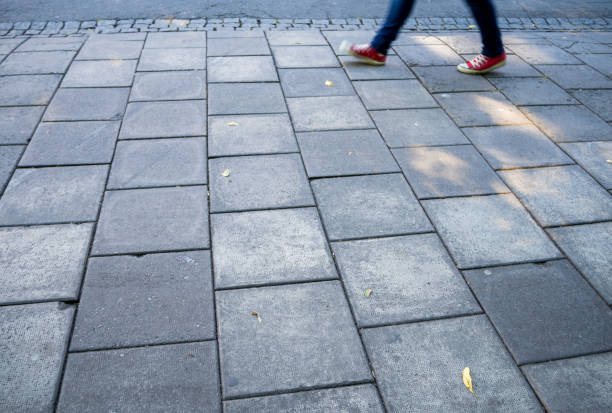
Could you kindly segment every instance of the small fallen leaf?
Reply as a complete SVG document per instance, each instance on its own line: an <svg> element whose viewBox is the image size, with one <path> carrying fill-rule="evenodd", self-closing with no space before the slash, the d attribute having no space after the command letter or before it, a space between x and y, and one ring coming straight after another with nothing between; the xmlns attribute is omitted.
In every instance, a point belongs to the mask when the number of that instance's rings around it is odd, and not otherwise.
<svg viewBox="0 0 612 413"><path fill-rule="evenodd" d="M373 378L376 378L375 372L376 371L372 370L371 371Z"/></svg>
<svg viewBox="0 0 612 413"><path fill-rule="evenodd" d="M328 80L326 80L325 83L326 86L330 87L334 86L334 83L332 81Z"/></svg>
<svg viewBox="0 0 612 413"><path fill-rule="evenodd" d="M470 368L469 367L465 367L462 372L462 379L464 384L472 394L474 394L470 372Z"/></svg>
<svg viewBox="0 0 612 413"><path fill-rule="evenodd" d="M608 162L606 163L612 164L612 160L609 159L605 161Z"/></svg>
<svg viewBox="0 0 612 413"><path fill-rule="evenodd" d="M253 316L256 316L259 323L262 323L262 319L261 318L257 312L251 312L252 317Z"/></svg>
<svg viewBox="0 0 612 413"><path fill-rule="evenodd" d="M353 152L348 152L349 157L351 155L352 155Z"/></svg>
<svg viewBox="0 0 612 413"><path fill-rule="evenodd" d="M367 298L368 297L372 294L373 290L369 288L365 290L364 294Z"/></svg>
<svg viewBox="0 0 612 413"><path fill-rule="evenodd" d="M207 191L207 196L210 197L210 191Z"/></svg>
<svg viewBox="0 0 612 413"><path fill-rule="evenodd" d="M229 177L231 173L231 169L226 169L222 172L222 176L227 177Z"/></svg>
<svg viewBox="0 0 612 413"><path fill-rule="evenodd" d="M238 123L236 122L230 122L226 125L231 126L238 126Z"/></svg>
<svg viewBox="0 0 612 413"><path fill-rule="evenodd" d="M477 27L474 25L469 25L468 28L470 29L474 29Z"/></svg>

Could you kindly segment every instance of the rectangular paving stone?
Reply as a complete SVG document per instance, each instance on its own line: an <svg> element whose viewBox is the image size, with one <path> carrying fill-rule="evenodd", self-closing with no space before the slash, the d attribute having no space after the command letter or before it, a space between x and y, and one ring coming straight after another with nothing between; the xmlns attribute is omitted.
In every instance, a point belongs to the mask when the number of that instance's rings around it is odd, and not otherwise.
<svg viewBox="0 0 612 413"><path fill-rule="evenodd" d="M363 349L341 286L338 281L217 292L217 312L219 319L219 344L223 393L225 397L262 395L270 392L285 391L346 384L371 380L371 375ZM250 312L257 312L262 321L258 321Z"/></svg>
<svg viewBox="0 0 612 413"><path fill-rule="evenodd" d="M211 212L219 212L276 208L307 206L314 206L314 201L305 171L299 154L282 154L272 155L220 158L210 160L209 164L211 180L210 195L210 204ZM230 171L230 176L223 176L226 170Z"/></svg>
<svg viewBox="0 0 612 413"><path fill-rule="evenodd" d="M406 177L419 198L432 198L487 194L510 192L472 145L460 145L458 146L435 147L429 148L408 148L394 149L393 152Z"/></svg>
<svg viewBox="0 0 612 413"><path fill-rule="evenodd" d="M220 403L217 353L215 342L204 342L79 353L70 354L67 359L57 410L63 412L139 410L192 411L200 409L204 406L212 411L220 411Z"/></svg>
<svg viewBox="0 0 612 413"><path fill-rule="evenodd" d="M466 411L475 412L489 412L499 410L501 405L515 411L542 412L538 401L494 330L484 315L480 315L363 330L363 337L385 404L390 411L425 411L448 412ZM469 366L476 397L463 385L461 378L461 371Z"/></svg>
<svg viewBox="0 0 612 413"><path fill-rule="evenodd" d="M560 253L519 202L512 194L431 200L421 202L441 237L460 268L468 268L546 260L561 257Z"/></svg>
<svg viewBox="0 0 612 413"><path fill-rule="evenodd" d="M544 264L527 264L466 271L465 276L473 291L519 365L604 351L612 349L612 312L606 304L566 260L549 262Z"/></svg>
<svg viewBox="0 0 612 413"><path fill-rule="evenodd" d="M557 142L587 141L608 140L612 140L612 127L591 112L583 106L543 106L522 108L523 112L545 133L552 139Z"/></svg>
<svg viewBox="0 0 612 413"><path fill-rule="evenodd" d="M181 70L202 70L206 69L206 48L174 48L172 49L143 49L137 69L139 71L158 71Z"/></svg>
<svg viewBox="0 0 612 413"><path fill-rule="evenodd" d="M432 108L429 109L391 110L370 112L375 123L389 147L431 146L436 145L468 144L469 142L459 129L440 108Z"/></svg>
<svg viewBox="0 0 612 413"><path fill-rule="evenodd" d="M215 330L210 251L191 251L187 252L147 255L140 257L127 256L97 257L89 260L70 349L75 351L201 340L215 338Z"/></svg>
<svg viewBox="0 0 612 413"><path fill-rule="evenodd" d="M473 33L459 32L457 33L453 33L438 35L436 37L448 45L456 52L460 54L477 54L481 52L482 47L480 33Z"/></svg>
<svg viewBox="0 0 612 413"><path fill-rule="evenodd" d="M612 353L605 353L526 366L522 367L527 378L547 410L562 413L568 413L581 411L602 412L612 410L612 399L610 395L612 391Z"/></svg>
<svg viewBox="0 0 612 413"><path fill-rule="evenodd" d="M612 90L577 90L572 93L576 98L606 121L612 121Z"/></svg>
<svg viewBox="0 0 612 413"><path fill-rule="evenodd" d="M128 104L120 134L120 139L135 139L157 137L172 137L201 136L206 133L206 101L202 100L186 101L150 102L136 102Z"/></svg>
<svg viewBox="0 0 612 413"><path fill-rule="evenodd" d="M409 66L423 66L446 65L455 65L465 62L462 58L449 47L445 45L435 44L421 44L417 45L412 45L394 46L394 50L404 61Z"/></svg>
<svg viewBox="0 0 612 413"><path fill-rule="evenodd" d="M244 38L261 37L265 37L263 30L254 29L248 30L236 30L232 27L225 28L220 26L214 26L215 22L209 20L210 27L216 27L218 30L211 30L207 31L207 39L228 38Z"/></svg>
<svg viewBox="0 0 612 413"><path fill-rule="evenodd" d="M538 77L542 75L539 72L519 57L515 55L507 55L506 58L507 64L504 66L486 74L486 78L507 77ZM470 60L476 56L474 55L462 55L466 60Z"/></svg>
<svg viewBox="0 0 612 413"><path fill-rule="evenodd" d="M137 60L110 60L108 61L75 61L66 74L62 83L62 87L113 87L131 86L133 81Z"/></svg>
<svg viewBox="0 0 612 413"><path fill-rule="evenodd" d="M258 55L270 55L271 52L265 38L261 37L254 37L252 38L221 38L209 39L207 44L208 56L243 56L247 55L251 56Z"/></svg>
<svg viewBox="0 0 612 413"><path fill-rule="evenodd" d="M536 68L562 87L566 89L584 89L612 88L612 81L602 74L589 66L583 65L540 65Z"/></svg>
<svg viewBox="0 0 612 413"><path fill-rule="evenodd" d="M88 166L53 168L20 169L16 170L0 201L0 225L20 225L96 221L98 210L106 179L108 166L98 166Z"/></svg>
<svg viewBox="0 0 612 413"><path fill-rule="evenodd" d="M324 130L357 129L362 129L373 128L374 125L359 98L355 96L335 96L327 97L288 98L287 102L294 126L296 132Z"/></svg>
<svg viewBox="0 0 612 413"><path fill-rule="evenodd" d="M558 47L553 45L531 44L514 44L509 46L510 49L528 63L537 65L542 64L562 65L567 64L571 65L582 63L572 55Z"/></svg>
<svg viewBox="0 0 612 413"><path fill-rule="evenodd" d="M301 31L271 31L267 32L267 38L271 46L308 45L322 45L327 46L328 44L322 34L317 30L303 30Z"/></svg>
<svg viewBox="0 0 612 413"><path fill-rule="evenodd" d="M374 66L368 65L351 56L342 56L340 59L343 66L351 80L377 80L388 79L392 80L399 79L413 79L415 76L399 57L395 56L388 56L384 66Z"/></svg>
<svg viewBox="0 0 612 413"><path fill-rule="evenodd" d="M255 115L213 116L208 118L208 148L210 156L220 156L273 153L298 152L298 147L288 115L284 114L273 114L271 115Z"/></svg>
<svg viewBox="0 0 612 413"><path fill-rule="evenodd" d="M44 300L77 300L92 232L92 224L70 225L55 225L0 228L0 269L3 275L3 287L0 293L0 304L12 304Z"/></svg>
<svg viewBox="0 0 612 413"><path fill-rule="evenodd" d="M210 57L208 60L208 78L209 82L255 82L278 81L277 73L271 56L232 56L230 57Z"/></svg>
<svg viewBox="0 0 612 413"><path fill-rule="evenodd" d="M92 254L123 254L193 249L210 248L208 225L208 207L206 187L194 186L188 187L139 189L133 190L111 191L106 192L92 249Z"/></svg>
<svg viewBox="0 0 612 413"><path fill-rule="evenodd" d="M467 76L457 70L456 66L437 66L435 67L415 67L413 69L428 90L433 93L440 92L482 91L492 91L496 89L484 76Z"/></svg>
<svg viewBox="0 0 612 413"><path fill-rule="evenodd" d="M612 54L578 54L577 57L592 67L609 77L612 76Z"/></svg>
<svg viewBox="0 0 612 413"><path fill-rule="evenodd" d="M207 184L206 153L206 140L199 138L178 138L176 139L162 139L131 141L121 141L117 144L107 187L109 189L120 189L146 187L192 185Z"/></svg>
<svg viewBox="0 0 612 413"><path fill-rule="evenodd" d="M279 84L275 83L235 83L233 84L210 84L208 89L209 97L209 115L236 114L253 114L276 113L286 113L287 109L283 95Z"/></svg>
<svg viewBox="0 0 612 413"><path fill-rule="evenodd" d="M27 39L14 51L19 52L46 51L78 51L86 39L82 37L37 37Z"/></svg>
<svg viewBox="0 0 612 413"><path fill-rule="evenodd" d="M612 53L612 48L604 44L598 43L580 42L576 42L570 47L566 48L566 51L576 54L577 53L581 54L600 53Z"/></svg>
<svg viewBox="0 0 612 413"><path fill-rule="evenodd" d="M8 306L0 307L0 345L3 349L0 355L0 404L3 410L9 412L50 412L54 410L56 390L61 380L61 373L70 332L74 308L63 303L43 303L18 306Z"/></svg>
<svg viewBox="0 0 612 413"><path fill-rule="evenodd" d="M8 56L0 65L0 75L31 74L60 74L65 73L76 52L68 51L50 51L48 52L32 52L14 53Z"/></svg>
<svg viewBox="0 0 612 413"><path fill-rule="evenodd" d="M332 247L359 327L365 327L383 324L401 323L443 317L480 313L480 308L437 236L433 234L419 235L333 243ZM366 289L371 290L370 296L366 296Z"/></svg>
<svg viewBox="0 0 612 413"><path fill-rule="evenodd" d="M22 38L4 38L0 39L0 54L8 54L11 52L21 44L25 40Z"/></svg>
<svg viewBox="0 0 612 413"><path fill-rule="evenodd" d="M400 170L387 147L376 130L357 130L355 131L338 131L303 133L298 133L297 136L306 168L309 177L330 177L346 175L354 175L391 172L399 172Z"/></svg>
<svg viewBox="0 0 612 413"><path fill-rule="evenodd" d="M273 283L336 278L337 276L316 210L312 208L279 210L212 215L213 256L215 264L215 284L217 288L224 288L245 285L259 285Z"/></svg>
<svg viewBox="0 0 612 413"><path fill-rule="evenodd" d="M533 125L516 125L514 126L498 126L461 129L470 139L489 163L495 169L507 169L527 167L548 166L574 163L571 159L567 156L552 142Z"/></svg>
<svg viewBox="0 0 612 413"><path fill-rule="evenodd" d="M14 144L27 143L32 135L40 119L45 108L33 106L31 107L14 107L0 108L0 144Z"/></svg>
<svg viewBox="0 0 612 413"><path fill-rule="evenodd" d="M340 66L337 59L332 50L329 46L275 46L272 50L276 64L278 68L300 68L323 67L336 67Z"/></svg>
<svg viewBox="0 0 612 413"><path fill-rule="evenodd" d="M424 34L417 34L409 32L400 32L395 40L395 44L400 45L440 45L444 44L441 40L436 37L435 36L423 33Z"/></svg>
<svg viewBox="0 0 612 413"><path fill-rule="evenodd" d="M582 143L568 143L559 145L571 156L590 174L603 186L608 189L612 188L612 168L608 160L612 159L612 142L586 142Z"/></svg>
<svg viewBox="0 0 612 413"><path fill-rule="evenodd" d="M103 122L99 121L92 122L44 122L39 125L20 162L20 166L50 166L110 163L112 159L120 124L118 121Z"/></svg>
<svg viewBox="0 0 612 413"><path fill-rule="evenodd" d="M499 78L490 80L510 101L516 105L557 105L574 104L578 102L562 89L546 78Z"/></svg>
<svg viewBox="0 0 612 413"><path fill-rule="evenodd" d="M286 97L304 97L327 96L347 96L356 95L353 86L343 70L338 68L322 68L318 69L279 69L280 80Z"/></svg>
<svg viewBox="0 0 612 413"><path fill-rule="evenodd" d="M130 96L130 101L160 101L179 100L206 99L207 94L206 81L206 71L171 71L165 72L136 73Z"/></svg>
<svg viewBox="0 0 612 413"><path fill-rule="evenodd" d="M18 75L14 76L4 76L0 77L0 106L44 105L49 103L61 79L61 75Z"/></svg>
<svg viewBox="0 0 612 413"><path fill-rule="evenodd" d="M75 60L89 60L112 59L137 59L140 57L144 42L140 41L134 41L111 39L102 40L95 38L91 38L84 44Z"/></svg>
<svg viewBox="0 0 612 413"><path fill-rule="evenodd" d="M421 85L417 80L379 80L375 81L361 81L353 83L358 93L363 100L364 104L368 110L421 108L438 107L437 103Z"/></svg>
<svg viewBox="0 0 612 413"><path fill-rule="evenodd" d="M178 48L206 48L206 32L199 31L201 32L190 32L168 33L149 33L145 44L145 48L171 49Z"/></svg>
<svg viewBox="0 0 612 413"><path fill-rule="evenodd" d="M121 120L125 109L129 93L129 88L71 88L67 89L61 88L55 95L45 113L43 120L48 121L104 120Z"/></svg>
<svg viewBox="0 0 612 413"><path fill-rule="evenodd" d="M339 47L341 43L345 40L352 44L369 43L372 39L375 33L374 31L364 30L358 30L354 31L322 31L322 33L326 38L331 46L334 52L338 55L344 55L348 54L344 51L341 51Z"/></svg>
<svg viewBox="0 0 612 413"><path fill-rule="evenodd" d="M454 121L461 127L470 126L489 126L502 125L525 124L530 123L526 117L499 92L464 92L460 93L449 93L437 94L436 98L440 104Z"/></svg>
<svg viewBox="0 0 612 413"><path fill-rule="evenodd" d="M1 194L9 180L23 151L26 146L20 145L16 145L12 146L0 146L0 194Z"/></svg>

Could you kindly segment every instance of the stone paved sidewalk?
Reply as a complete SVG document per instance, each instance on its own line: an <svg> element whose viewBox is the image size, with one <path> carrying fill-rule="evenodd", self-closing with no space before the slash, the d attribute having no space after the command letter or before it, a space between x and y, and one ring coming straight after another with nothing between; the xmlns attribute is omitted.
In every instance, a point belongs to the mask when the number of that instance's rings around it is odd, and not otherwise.
<svg viewBox="0 0 612 413"><path fill-rule="evenodd" d="M485 78L460 75L453 66L479 51L477 33L401 34L385 67L365 67L337 51L341 39L368 40L371 31L328 31L271 32L245 31L110 34L87 37L17 37L0 41L0 411L117 412L129 411L322 412L437 412L612 411L612 32L505 32L510 64ZM475 396L462 383L463 368L470 367Z"/></svg>

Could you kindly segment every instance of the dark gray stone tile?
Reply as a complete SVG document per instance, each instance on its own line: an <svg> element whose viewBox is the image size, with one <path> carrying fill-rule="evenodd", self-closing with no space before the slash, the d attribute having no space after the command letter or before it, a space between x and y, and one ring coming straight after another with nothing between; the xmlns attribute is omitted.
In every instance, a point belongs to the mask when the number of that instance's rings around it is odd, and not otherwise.
<svg viewBox="0 0 612 413"><path fill-rule="evenodd" d="M404 148L392 150L395 156L409 182L419 198L434 198L510 192L507 188L476 150L470 145L424 148Z"/></svg>
<svg viewBox="0 0 612 413"><path fill-rule="evenodd" d="M466 278L476 296L517 362L523 364L570 357L612 349L612 312L606 304L567 261L553 261L543 264L527 264L475 270L464 272Z"/></svg>
<svg viewBox="0 0 612 413"><path fill-rule="evenodd" d="M77 300L83 272L86 261L93 224L70 225L55 225L0 228L0 245L2 245L2 254L0 258L0 269L3 275L3 287L0 293L0 303L11 304L45 300Z"/></svg>
<svg viewBox="0 0 612 413"><path fill-rule="evenodd" d="M210 57L208 60L208 78L209 82L255 82L278 81L278 78L272 57L268 56L232 56L228 57Z"/></svg>
<svg viewBox="0 0 612 413"><path fill-rule="evenodd" d="M530 125L518 125L514 126L500 126L472 128L464 128L463 131L470 139L494 169L505 169L526 167L547 166L574 163L562 151L534 126Z"/></svg>
<svg viewBox="0 0 612 413"><path fill-rule="evenodd" d="M439 66L435 67L415 67L413 69L428 90L433 93L438 92L451 92L474 91L492 91L496 89L484 76L467 76L457 70L456 66Z"/></svg>
<svg viewBox="0 0 612 413"><path fill-rule="evenodd" d="M109 254L149 252L209 248L208 209L206 187L179 187L177 188L161 188L113 191L106 192L92 249L92 254Z"/></svg>
<svg viewBox="0 0 612 413"><path fill-rule="evenodd" d="M15 167L25 147L23 146L0 146L0 195L5 187L12 174Z"/></svg>
<svg viewBox="0 0 612 413"><path fill-rule="evenodd" d="M320 69L280 69L279 74L282 86L286 97L302 97L325 96L348 96L356 94L350 81L342 69L338 68L322 68ZM328 82L332 82L330 86Z"/></svg>
<svg viewBox="0 0 612 413"><path fill-rule="evenodd" d="M130 88L72 88L70 89L60 89L55 95L44 116L44 120L48 121L75 120L120 120L123 116L129 93Z"/></svg>
<svg viewBox="0 0 612 413"><path fill-rule="evenodd" d="M84 37L40 37L38 38L29 38L16 49L16 52L50 51L78 51L82 45L86 38Z"/></svg>
<svg viewBox="0 0 612 413"><path fill-rule="evenodd" d="M531 44L514 44L509 46L510 49L528 63L533 64L550 64L554 65L571 64L580 64L581 62L572 55L558 47L553 45Z"/></svg>
<svg viewBox="0 0 612 413"><path fill-rule="evenodd" d="M192 101L146 102L136 102L128 104L120 134L120 139L126 139L160 137L172 137L201 136L206 134L206 101L202 100Z"/></svg>
<svg viewBox="0 0 612 413"><path fill-rule="evenodd" d="M612 121L612 90L578 90L571 93L580 101L606 121Z"/></svg>
<svg viewBox="0 0 612 413"><path fill-rule="evenodd" d="M608 189L612 188L612 168L608 160L612 160L612 142L585 142L583 143L572 143L560 144L561 147L571 156L590 174L603 186Z"/></svg>
<svg viewBox="0 0 612 413"><path fill-rule="evenodd" d="M612 88L612 81L591 67L584 65L541 65L536 67L547 76L565 89L600 88Z"/></svg>
<svg viewBox="0 0 612 413"><path fill-rule="evenodd" d="M44 110L44 107L12 107L8 108L0 108L0 144L24 144L28 142L38 123Z"/></svg>
<svg viewBox="0 0 612 413"><path fill-rule="evenodd" d="M56 390L61 380L61 373L70 332L71 323L75 307L59 303L43 303L18 306L0 307L0 345L2 349L0 356L0 397L2 410L9 412L50 412L54 410Z"/></svg>
<svg viewBox="0 0 612 413"><path fill-rule="evenodd" d="M489 126L502 125L525 124L530 123L526 117L499 92L464 92L462 93L449 93L437 94L436 97L440 104L460 127L471 126Z"/></svg>
<svg viewBox="0 0 612 413"><path fill-rule="evenodd" d="M224 288L245 285L258 285L271 283L300 281L335 278L337 274L332 261L316 209L312 208L275 210L212 215L213 258L215 265L216 288Z"/></svg>
<svg viewBox="0 0 612 413"><path fill-rule="evenodd" d="M215 330L210 251L192 251L186 252L148 255L141 257L127 256L97 257L89 260L70 348L73 351L202 340L215 338Z"/></svg>
<svg viewBox="0 0 612 413"><path fill-rule="evenodd" d="M371 383L361 385L309 391L288 394L244 399L232 400L224 402L224 412L229 413L241 413L259 411L264 411L282 413L291 413L300 408L305 412L318 413L324 413L332 411L339 411L384 413L384 411L376 389Z"/></svg>
<svg viewBox="0 0 612 413"><path fill-rule="evenodd" d="M332 50L329 46L277 46L271 48L278 68L302 68L325 67L336 67L340 66L338 61Z"/></svg>
<svg viewBox="0 0 612 413"><path fill-rule="evenodd" d="M455 65L465 62L462 58L449 47L445 45L435 44L421 44L417 45L412 45L394 46L394 49L401 58L410 66L421 66L444 65Z"/></svg>
<svg viewBox="0 0 612 413"><path fill-rule="evenodd" d="M292 152L298 152L298 147L288 115L284 114L273 114L271 115L251 115L217 116L209 117L208 146L210 156L220 156Z"/></svg>
<svg viewBox="0 0 612 413"><path fill-rule="evenodd" d="M294 126L296 132L306 131L373 128L374 125L359 98L355 96L335 96L327 97L289 98L287 102Z"/></svg>
<svg viewBox="0 0 612 413"><path fill-rule="evenodd" d="M441 109L437 108L430 109L420 109L377 111L370 112L373 119L389 147L429 146L434 145L469 144L469 142L459 129Z"/></svg>
<svg viewBox="0 0 612 413"><path fill-rule="evenodd" d="M209 94L209 115L230 114L284 113L288 111L285 102L279 83L237 83L235 84L210 84L208 92Z"/></svg>
<svg viewBox="0 0 612 413"><path fill-rule="evenodd" d="M171 71L169 72L137 73L135 77L130 96L130 101L160 101L179 100L206 99L206 71Z"/></svg>
<svg viewBox="0 0 612 413"><path fill-rule="evenodd" d="M220 410L220 403L218 369L216 346L214 342L203 342L94 352L76 353L68 355L57 410L61 412L132 411L192 411L201 410L203 406L215 412Z"/></svg>
<svg viewBox="0 0 612 413"><path fill-rule="evenodd" d="M459 411L488 412L500 410L542 412L538 401L486 317L482 315L363 330L363 337L385 404L390 411L404 411L407 406L416 411L455 412ZM470 367L475 396L461 382L462 370L466 367Z"/></svg>
<svg viewBox="0 0 612 413"><path fill-rule="evenodd" d="M368 65L351 56L342 56L340 59L344 68L351 80L371 80L394 79L413 79L415 76L399 57L395 56L388 56L384 66L376 66Z"/></svg>
<svg viewBox="0 0 612 413"><path fill-rule="evenodd" d="M95 221L105 184L108 166L81 166L75 167L20 169L15 172L5 191L0 203L0 225L16 225Z"/></svg>
<svg viewBox="0 0 612 413"><path fill-rule="evenodd" d="M283 391L336 385L371 380L371 375L363 349L341 286L338 281L217 292L217 312L219 319L219 339L223 392L225 397L244 395L255 395L275 391ZM250 312L257 312L262 321L253 316Z"/></svg>
<svg viewBox="0 0 612 413"><path fill-rule="evenodd" d="M479 33L454 32L456 33L437 35L436 37L448 45L456 52L460 54L480 54L482 47L482 41Z"/></svg>
<svg viewBox="0 0 612 413"><path fill-rule="evenodd" d="M522 367L526 376L547 410L561 413L584 412L603 412L612 410L612 367L612 353L594 355L527 366Z"/></svg>
<svg viewBox="0 0 612 413"><path fill-rule="evenodd" d="M113 87L131 86L133 81L137 61L133 60L112 60L108 61L75 61L66 74L62 83L62 87Z"/></svg>
<svg viewBox="0 0 612 413"><path fill-rule="evenodd" d="M12 51L24 41L24 39L22 38L4 38L0 39L0 54L8 54Z"/></svg>
<svg viewBox="0 0 612 413"><path fill-rule="evenodd" d="M280 46L303 45L322 45L327 46L327 43L325 39L319 31L307 30L300 30L298 31L269 31L266 33L269 42L271 46Z"/></svg>
<svg viewBox="0 0 612 413"><path fill-rule="evenodd" d="M159 32L149 33L145 44L145 48L169 49L182 48L206 48L206 32L200 31L198 32L187 32L167 33Z"/></svg>
<svg viewBox="0 0 612 413"><path fill-rule="evenodd" d="M39 125L20 162L20 166L49 166L111 163L120 124L118 121L95 121L91 122L44 122Z"/></svg>
<svg viewBox="0 0 612 413"><path fill-rule="evenodd" d="M361 44L370 42L375 34L375 31L361 30L354 31L322 31L322 33L327 39L332 47L334 52L338 55L345 54L340 51L339 47L342 42L346 40L351 43Z"/></svg>
<svg viewBox="0 0 612 413"><path fill-rule="evenodd" d="M272 155L220 158L210 160L210 204L211 212L218 212L303 206L314 206L314 201L305 171L299 154L284 154L280 155ZM223 172L230 170L230 175L226 177Z"/></svg>
<svg viewBox="0 0 612 413"><path fill-rule="evenodd" d="M68 51L50 51L48 52L34 52L14 53L8 56L0 65L0 75L31 74L44 74L65 73L76 52Z"/></svg>
<svg viewBox="0 0 612 413"><path fill-rule="evenodd" d="M351 303L354 310L358 326L363 327L394 323L402 323L421 320L481 312L480 308L437 236L433 234L333 243L332 247ZM366 296L366 289L371 290L370 296Z"/></svg>
<svg viewBox="0 0 612 413"><path fill-rule="evenodd" d="M61 79L61 75L18 75L12 76L0 77L0 106L42 105L48 104Z"/></svg>
<svg viewBox="0 0 612 413"><path fill-rule="evenodd" d="M544 233L532 219L516 198L512 194L423 201L423 205L434 225L460 268L468 268L544 260L561 257L560 253Z"/></svg>
<svg viewBox="0 0 612 413"><path fill-rule="evenodd" d="M353 83L368 110L387 109L398 109L421 108L438 107L437 103L421 85L417 80L378 80L376 81L361 81Z"/></svg>
<svg viewBox="0 0 612 413"><path fill-rule="evenodd" d="M487 78L506 77L538 77L542 75L529 64L525 62L519 57L515 55L506 55L506 65L491 72L486 75ZM466 60L470 60L476 55L465 55L463 56Z"/></svg>
<svg viewBox="0 0 612 413"><path fill-rule="evenodd" d="M579 54L576 56L592 67L596 69L608 77L612 76L612 54Z"/></svg>
<svg viewBox="0 0 612 413"><path fill-rule="evenodd" d="M548 79L544 78L499 78L497 79L490 79L493 83L508 99L516 105L553 105L574 104L578 102L566 92Z"/></svg>
<svg viewBox="0 0 612 413"><path fill-rule="evenodd" d="M523 112L552 139L557 142L587 141L608 140L612 140L612 127L584 107L572 105L573 106L548 106L528 107L522 108Z"/></svg>
<svg viewBox="0 0 612 413"><path fill-rule="evenodd" d="M208 56L236 56L247 55L251 56L258 55L270 55L271 53L270 49L264 37L254 37L252 38L219 38L209 39L207 44ZM284 31L283 35L287 35Z"/></svg>
<svg viewBox="0 0 612 413"><path fill-rule="evenodd" d="M306 168L309 177L325 177L347 175L355 175L375 173L396 172L400 171L389 150L384 143L376 130L358 130L356 131L340 131L300 133L297 136Z"/></svg>
<svg viewBox="0 0 612 413"><path fill-rule="evenodd" d="M551 236L568 257L604 298L608 304L612 304L612 279L609 275L612 264L612 222L549 229L548 231Z"/></svg>
<svg viewBox="0 0 612 413"><path fill-rule="evenodd" d="M433 229L407 183L399 173L390 175L363 176L327 179L323 179L312 181L312 186L328 236L333 240L404 234L432 231Z"/></svg>
<svg viewBox="0 0 612 413"><path fill-rule="evenodd" d="M569 47L565 49L567 51L571 53L587 54L590 53L612 53L612 48L604 44L599 43L583 42L578 42L573 44Z"/></svg>
<svg viewBox="0 0 612 413"><path fill-rule="evenodd" d="M174 48L172 49L143 49L137 69L139 71L158 71L181 70L202 70L206 69L206 48Z"/></svg>
<svg viewBox="0 0 612 413"><path fill-rule="evenodd" d="M106 39L90 38L81 49L75 60L89 60L112 59L138 59L140 56L144 41L129 41L114 39Z"/></svg>
<svg viewBox="0 0 612 413"><path fill-rule="evenodd" d="M206 139L192 138L163 139L132 141L120 141L117 145L107 188L112 189L119 189L162 186L172 186L206 184L207 180L206 157Z"/></svg>

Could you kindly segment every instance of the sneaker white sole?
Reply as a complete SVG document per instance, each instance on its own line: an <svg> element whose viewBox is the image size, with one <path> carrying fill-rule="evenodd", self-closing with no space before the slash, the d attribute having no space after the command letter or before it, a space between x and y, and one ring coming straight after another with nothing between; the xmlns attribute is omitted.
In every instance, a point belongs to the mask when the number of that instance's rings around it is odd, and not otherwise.
<svg viewBox="0 0 612 413"><path fill-rule="evenodd" d="M457 66L457 70L460 72L467 74L484 74L492 71L505 65L506 65L506 60L504 60L486 69L478 70L471 69L466 67L463 67L460 65Z"/></svg>

